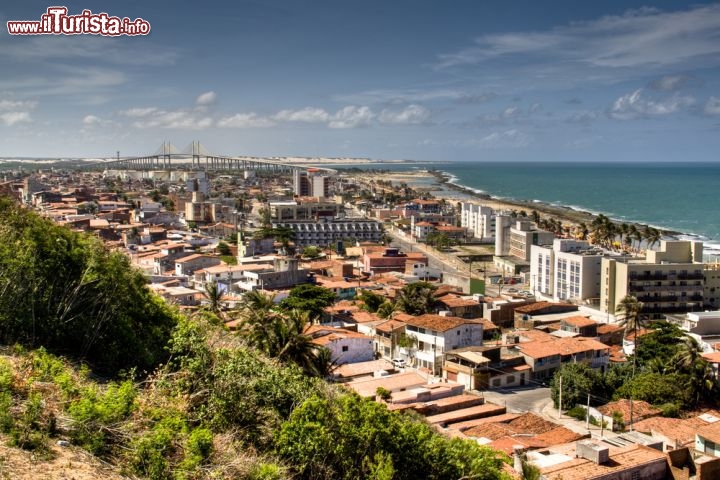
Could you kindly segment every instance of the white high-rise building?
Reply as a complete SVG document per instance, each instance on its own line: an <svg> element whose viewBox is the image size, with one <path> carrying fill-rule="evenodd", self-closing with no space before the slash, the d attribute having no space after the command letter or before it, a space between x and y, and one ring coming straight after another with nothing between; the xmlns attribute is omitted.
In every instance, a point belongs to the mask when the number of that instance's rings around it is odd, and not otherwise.
<svg viewBox="0 0 720 480"><path fill-rule="evenodd" d="M483 240L491 240L495 238L495 212L491 207L465 202L461 204L461 226L467 228L473 237Z"/></svg>
<svg viewBox="0 0 720 480"><path fill-rule="evenodd" d="M530 271L531 277L530 287L533 292L551 298L555 301L573 300L580 301L593 299L597 300L600 296L600 281L601 265L604 254L599 250L590 246L589 242L571 239L554 239L552 245L531 245Z"/></svg>

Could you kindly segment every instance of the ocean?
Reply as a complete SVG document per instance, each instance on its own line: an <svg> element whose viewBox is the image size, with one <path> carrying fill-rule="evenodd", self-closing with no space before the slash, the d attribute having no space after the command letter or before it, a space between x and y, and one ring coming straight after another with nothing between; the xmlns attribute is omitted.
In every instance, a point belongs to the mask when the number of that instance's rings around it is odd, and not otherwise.
<svg viewBox="0 0 720 480"><path fill-rule="evenodd" d="M704 241L706 251L720 253L720 163L554 163L449 162L441 164L375 164L374 167L392 170L436 169L447 173L454 184L499 198L554 204L594 213L602 213L613 219L624 222L634 222L683 233L679 238L696 238ZM373 168L372 164L364 168Z"/></svg>

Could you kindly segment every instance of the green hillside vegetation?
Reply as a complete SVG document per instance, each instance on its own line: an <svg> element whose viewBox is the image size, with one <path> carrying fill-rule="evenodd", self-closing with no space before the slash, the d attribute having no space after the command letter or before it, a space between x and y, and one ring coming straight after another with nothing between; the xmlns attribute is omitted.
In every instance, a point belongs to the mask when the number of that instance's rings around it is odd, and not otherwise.
<svg viewBox="0 0 720 480"><path fill-rule="evenodd" d="M0 358L0 440L18 448L32 451L38 460L54 455L50 445L60 439L87 450L127 474L141 478L182 480L221 478L256 479L489 479L507 478L503 471L507 457L473 442L442 437L416 415L389 412L385 406L319 379L317 371L298 361L305 339L274 310L266 320L255 318L254 327L273 326L273 345L288 347L266 349L278 358L273 358L242 336L224 330L206 311L187 318L148 292L141 277L121 255L108 252L94 239L74 233L4 201L0 202L0 339L8 345ZM295 320L297 310L290 310L285 317Z"/></svg>
<svg viewBox="0 0 720 480"><path fill-rule="evenodd" d="M0 198L0 318L0 342L6 344L20 344L30 347L44 346L50 351L64 354L74 359L85 361L101 374L114 375L124 369L136 368L139 372L150 371L167 358L165 347L178 317L164 302L145 287L146 281L140 272L132 269L126 256L108 251L98 239L71 230L14 205L9 199Z"/></svg>

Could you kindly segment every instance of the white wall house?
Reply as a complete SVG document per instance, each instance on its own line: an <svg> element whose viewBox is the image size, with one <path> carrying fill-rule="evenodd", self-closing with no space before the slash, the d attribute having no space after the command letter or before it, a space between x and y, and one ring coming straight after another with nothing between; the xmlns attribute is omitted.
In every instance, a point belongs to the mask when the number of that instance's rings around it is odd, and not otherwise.
<svg viewBox="0 0 720 480"><path fill-rule="evenodd" d="M405 354L413 360L416 367L428 369L436 375L440 374L442 367L443 355L445 351L470 346L482 346L483 326L481 321L448 316L446 311L440 314L427 314L419 316L414 316L402 313L395 315L394 319L406 323L405 334L414 337L418 343L411 349L407 349Z"/></svg>
<svg viewBox="0 0 720 480"><path fill-rule="evenodd" d="M327 348L331 353L331 361L337 365L370 361L374 359L374 355L373 338L364 334L344 329L320 325L316 325L309 328L305 333L311 337L314 344Z"/></svg>

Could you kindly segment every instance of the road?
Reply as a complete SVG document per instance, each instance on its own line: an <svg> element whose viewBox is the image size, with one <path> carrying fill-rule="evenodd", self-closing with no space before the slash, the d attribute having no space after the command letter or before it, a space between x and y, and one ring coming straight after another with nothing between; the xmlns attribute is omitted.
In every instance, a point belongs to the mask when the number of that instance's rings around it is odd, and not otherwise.
<svg viewBox="0 0 720 480"><path fill-rule="evenodd" d="M496 389L483 391L483 395L486 401L507 407L508 412L516 412L521 413L528 412L540 413L547 410L548 403L551 402L550 388L546 387L525 387L510 390L504 389Z"/></svg>

